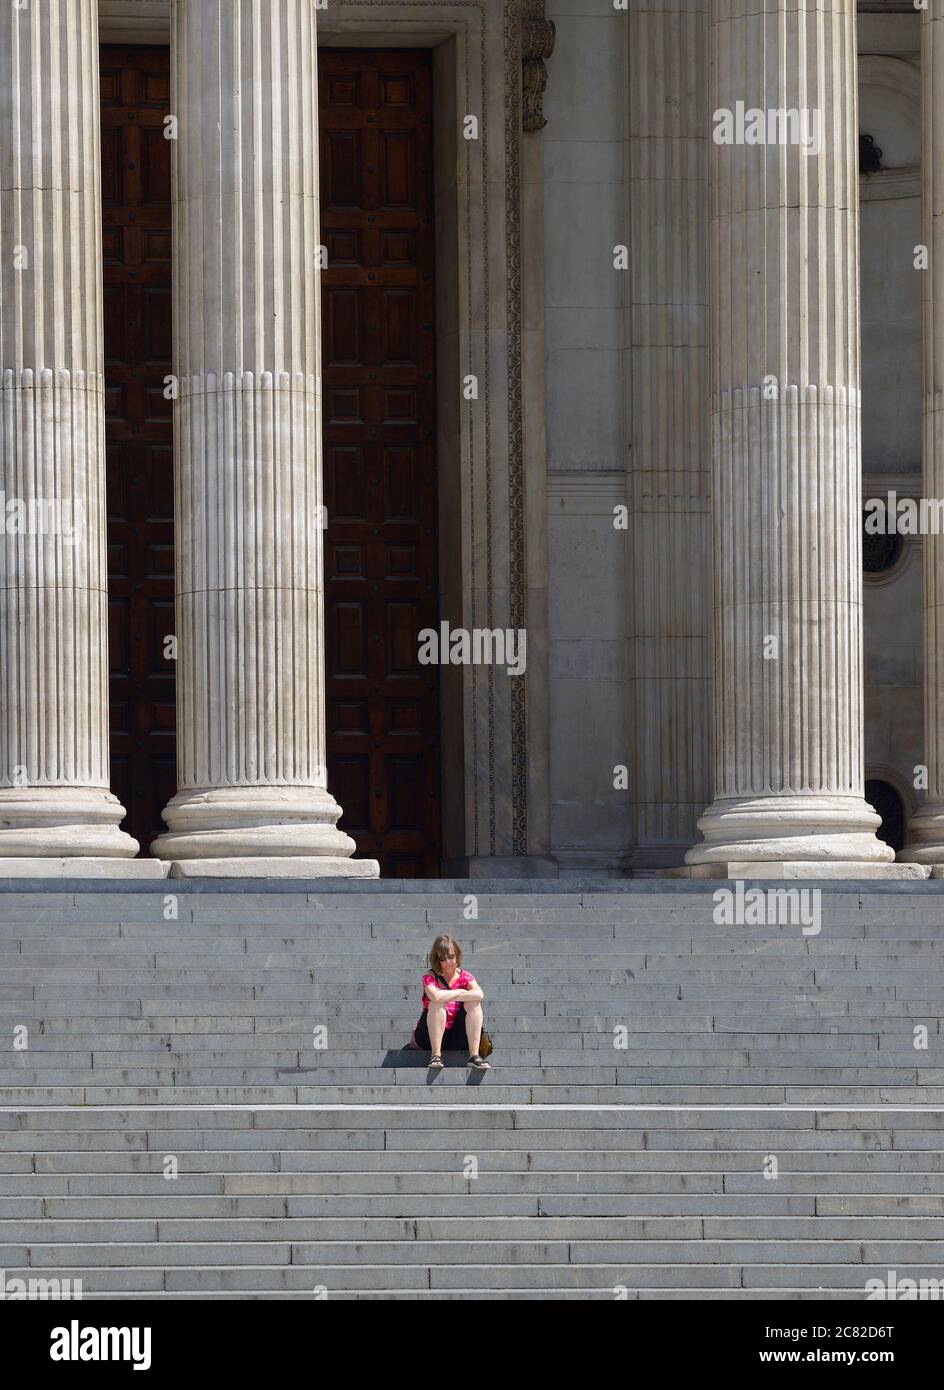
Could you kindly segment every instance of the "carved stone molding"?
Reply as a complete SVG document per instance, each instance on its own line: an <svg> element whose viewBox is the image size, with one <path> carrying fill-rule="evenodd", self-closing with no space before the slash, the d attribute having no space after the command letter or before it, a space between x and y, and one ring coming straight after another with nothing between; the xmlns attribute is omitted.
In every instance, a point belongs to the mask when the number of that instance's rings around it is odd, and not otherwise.
<svg viewBox="0 0 944 1390"><path fill-rule="evenodd" d="M521 39L522 73L522 127L525 132L537 132L543 129L547 123L543 113L543 99L547 81L545 61L553 53L556 35L555 24L544 17L544 0L532 0L522 6Z"/></svg>

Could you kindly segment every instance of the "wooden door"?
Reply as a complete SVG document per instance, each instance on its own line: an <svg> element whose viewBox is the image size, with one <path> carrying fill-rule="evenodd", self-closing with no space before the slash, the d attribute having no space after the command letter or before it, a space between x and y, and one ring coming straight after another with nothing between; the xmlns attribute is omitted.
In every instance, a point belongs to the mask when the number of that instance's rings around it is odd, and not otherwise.
<svg viewBox="0 0 944 1390"><path fill-rule="evenodd" d="M172 370L171 259L171 147L164 137L164 119L170 108L170 59L167 47L101 47L105 343L112 788L129 812L125 826L146 849L163 828L161 810L176 791L175 664L165 645L175 632L172 402L165 398L165 380Z"/></svg>
<svg viewBox="0 0 944 1390"><path fill-rule="evenodd" d="M328 783L345 811L340 826L356 839L359 854L379 859L384 876L433 876L439 871L440 832L438 670L418 664L418 633L438 623L436 529L437 499L434 439L434 342L431 69L428 51L319 50L322 242L328 253L323 279L324 478L329 525L325 550Z"/></svg>

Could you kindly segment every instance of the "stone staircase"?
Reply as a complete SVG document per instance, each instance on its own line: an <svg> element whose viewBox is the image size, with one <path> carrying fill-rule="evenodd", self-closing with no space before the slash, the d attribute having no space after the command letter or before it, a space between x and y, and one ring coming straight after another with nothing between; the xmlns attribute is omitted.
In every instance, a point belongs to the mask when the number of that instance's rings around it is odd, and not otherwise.
<svg viewBox="0 0 944 1390"><path fill-rule="evenodd" d="M797 926L718 926L711 885L631 883L596 892L569 885L440 884L270 888L140 883L133 891L0 892L0 1267L8 1277L82 1279L85 1297L474 1298L864 1298L867 1279L944 1279L944 898L937 884L830 886L822 895L822 930L814 937ZM418 1012L423 957L434 933L453 932L486 992L486 1018L496 1044L492 1073L475 1077L457 1057L431 1082L423 1058L402 1051ZM477 918L464 915L468 893L477 893Z"/></svg>

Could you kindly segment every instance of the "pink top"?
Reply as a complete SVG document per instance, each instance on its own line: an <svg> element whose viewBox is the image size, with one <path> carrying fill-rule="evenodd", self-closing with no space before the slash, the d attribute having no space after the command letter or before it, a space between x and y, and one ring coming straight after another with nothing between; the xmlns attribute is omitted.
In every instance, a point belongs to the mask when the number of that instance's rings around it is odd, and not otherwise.
<svg viewBox="0 0 944 1390"><path fill-rule="evenodd" d="M434 973L428 973L423 976L423 982L424 990L422 1004L424 1012L428 1009L429 999L425 992L426 985L431 984L446 988L450 990L467 990L477 985L474 978L467 970L460 970L450 984L442 986L442 977L438 980ZM460 1000L451 1000L446 1003L446 1029L451 1027L459 1007L464 1002Z"/></svg>

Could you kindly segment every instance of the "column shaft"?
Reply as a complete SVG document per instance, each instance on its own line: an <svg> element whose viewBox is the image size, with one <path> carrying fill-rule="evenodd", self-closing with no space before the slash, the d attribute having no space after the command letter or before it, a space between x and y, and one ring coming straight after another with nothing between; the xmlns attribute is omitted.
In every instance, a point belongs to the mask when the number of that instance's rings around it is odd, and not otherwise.
<svg viewBox="0 0 944 1390"><path fill-rule="evenodd" d="M0 852L9 873L15 859L51 861L76 857L120 861L136 855L138 843L118 829L125 812L109 789L108 682L98 0L44 0L40 4L0 6L0 693Z"/></svg>
<svg viewBox="0 0 944 1390"><path fill-rule="evenodd" d="M322 592L323 532L320 442L320 317L316 41L315 0L177 0L172 9L174 111L179 123L175 154L175 369L180 391L175 413L179 791L164 814L171 831L153 846L153 853L180 864L179 872L376 875L376 862L350 860L355 842L335 828L341 809L326 790Z"/></svg>
<svg viewBox="0 0 944 1390"><path fill-rule="evenodd" d="M628 482L632 519L630 535L632 790L635 806L632 866L636 872L676 865L696 838L696 822L710 793L709 732L711 638L710 457L708 442L707 72L708 0L629 0L629 205L632 253L632 299L629 309L631 446Z"/></svg>
<svg viewBox="0 0 944 1390"><path fill-rule="evenodd" d="M923 490L924 498L944 498L944 0L931 0L921 15L923 108L922 141L923 242L930 252L923 282L924 335ZM925 753L928 771L927 799L912 820L903 857L922 863L944 864L944 536L929 534L923 538L925 577Z"/></svg>
<svg viewBox="0 0 944 1390"><path fill-rule="evenodd" d="M714 802L699 823L705 840L687 855L690 864L721 866L743 861L886 862L894 853L874 836L880 820L863 800L857 106L854 0L711 0L711 111L714 124L710 176L712 483L715 575Z"/></svg>

